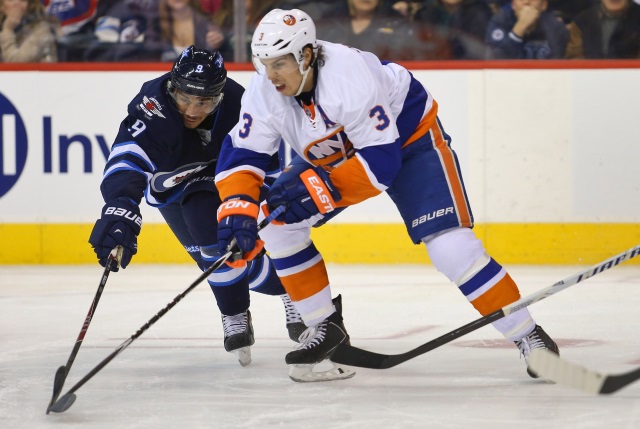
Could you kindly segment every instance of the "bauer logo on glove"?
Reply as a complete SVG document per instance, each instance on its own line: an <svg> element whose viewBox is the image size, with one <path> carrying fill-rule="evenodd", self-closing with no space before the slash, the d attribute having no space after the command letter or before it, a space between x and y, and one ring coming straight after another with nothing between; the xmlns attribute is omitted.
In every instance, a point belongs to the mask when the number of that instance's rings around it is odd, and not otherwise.
<svg viewBox="0 0 640 429"><path fill-rule="evenodd" d="M102 215L96 222L90 236L89 241L93 248L101 265L106 267L109 262L109 255L114 248L121 246L122 250L122 255L120 259L120 267L126 268L132 258L137 252L137 237L140 233L142 224L142 218L137 204L133 201L127 198L116 198L105 205L102 210ZM118 271L118 264L110 265L111 271Z"/></svg>
<svg viewBox="0 0 640 429"><path fill-rule="evenodd" d="M121 216L133 222L141 227L142 225L142 217L134 212L127 210L123 208L115 207L111 206L106 208L103 215L108 215Z"/></svg>

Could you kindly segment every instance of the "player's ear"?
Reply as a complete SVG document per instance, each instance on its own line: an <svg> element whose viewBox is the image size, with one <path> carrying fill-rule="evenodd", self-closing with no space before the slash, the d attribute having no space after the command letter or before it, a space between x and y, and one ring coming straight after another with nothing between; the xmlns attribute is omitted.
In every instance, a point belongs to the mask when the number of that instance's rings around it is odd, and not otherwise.
<svg viewBox="0 0 640 429"><path fill-rule="evenodd" d="M312 47L308 46L304 48L304 67L305 69L309 67L313 60L313 52Z"/></svg>

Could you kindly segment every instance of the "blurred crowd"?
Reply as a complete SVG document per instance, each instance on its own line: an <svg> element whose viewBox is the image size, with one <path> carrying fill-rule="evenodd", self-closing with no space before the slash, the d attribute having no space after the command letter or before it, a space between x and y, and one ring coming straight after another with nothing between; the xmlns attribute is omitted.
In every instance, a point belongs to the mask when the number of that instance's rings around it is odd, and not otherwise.
<svg viewBox="0 0 640 429"><path fill-rule="evenodd" d="M182 50L191 45L220 51L227 62L249 61L251 36L254 28L264 14L274 8L300 8L315 20L318 39L341 43L377 54L382 59L400 61L506 59L621 59L640 58L640 0L429 0L407 1L376 0L185 0L0 0L0 62L133 61L173 61Z"/></svg>

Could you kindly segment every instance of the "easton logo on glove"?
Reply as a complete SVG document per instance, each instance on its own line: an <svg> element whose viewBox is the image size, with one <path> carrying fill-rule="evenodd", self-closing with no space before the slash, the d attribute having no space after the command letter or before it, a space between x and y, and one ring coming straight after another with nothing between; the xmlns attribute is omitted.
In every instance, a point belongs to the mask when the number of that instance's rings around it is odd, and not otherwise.
<svg viewBox="0 0 640 429"><path fill-rule="evenodd" d="M336 204L326 183L322 181L316 172L312 169L308 169L299 175L303 183L307 189L312 199L313 199L321 214L325 214L332 211L336 208Z"/></svg>
<svg viewBox="0 0 640 429"><path fill-rule="evenodd" d="M104 215L109 215L120 216L125 218L133 222L141 227L142 225L142 217L135 213L124 208L110 206L105 209Z"/></svg>

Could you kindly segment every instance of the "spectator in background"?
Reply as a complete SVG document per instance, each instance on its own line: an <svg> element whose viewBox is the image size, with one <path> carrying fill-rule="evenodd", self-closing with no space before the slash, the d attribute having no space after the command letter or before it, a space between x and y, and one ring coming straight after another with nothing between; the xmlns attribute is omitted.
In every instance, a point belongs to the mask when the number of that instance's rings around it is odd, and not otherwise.
<svg viewBox="0 0 640 429"><path fill-rule="evenodd" d="M98 0L42 0L46 13L57 18L60 24L62 33L65 36L76 33L84 26L95 18L98 8Z"/></svg>
<svg viewBox="0 0 640 429"><path fill-rule="evenodd" d="M115 3L97 18L94 33L95 37L94 41L87 49L85 53L85 60L94 61L158 61L161 55L158 43L152 51L149 46L144 45L146 30L159 20L159 0L120 0Z"/></svg>
<svg viewBox="0 0 640 429"><path fill-rule="evenodd" d="M0 62L57 62L57 56L56 39L59 34L59 26L56 20L46 15L43 4L40 0L0 0Z"/></svg>
<svg viewBox="0 0 640 429"><path fill-rule="evenodd" d="M325 40L342 44L362 50L372 52L381 59L394 60L408 60L415 59L415 37L407 19L398 15L393 15L386 12L382 0L345 0L321 22L316 22L317 31L324 35Z"/></svg>
<svg viewBox="0 0 640 429"><path fill-rule="evenodd" d="M417 10L423 6L424 0L420 1L406 1L403 0L399 1L395 1L391 2L391 9L402 16L406 17L411 19Z"/></svg>
<svg viewBox="0 0 640 429"><path fill-rule="evenodd" d="M208 15L212 15L221 7L222 1L223 0L200 0L199 5L202 12Z"/></svg>
<svg viewBox="0 0 640 429"><path fill-rule="evenodd" d="M336 7L339 7L343 0L279 0L273 6L273 8L287 9L299 9L303 10L316 22L327 17L327 15L331 15L335 11Z"/></svg>
<svg viewBox="0 0 640 429"><path fill-rule="evenodd" d="M416 34L424 47L427 43L439 41L447 45L437 51L442 53L446 52L447 58L456 59L484 59L486 48L484 42L485 33L492 14L491 10L485 0L428 0L422 7L415 12L414 19ZM441 54L439 59L445 59Z"/></svg>
<svg viewBox="0 0 640 429"><path fill-rule="evenodd" d="M213 16L213 21L217 24L225 39L219 48L219 51L226 62L234 61L234 46L235 42L234 21L234 0L222 0L221 6ZM251 55L250 44L253 32L258 23L265 14L274 7L276 0L245 0L246 22L245 20L246 30L246 45L247 61L250 61Z"/></svg>
<svg viewBox="0 0 640 429"><path fill-rule="evenodd" d="M492 11L494 15L498 13L501 9L510 7L510 0L485 0L485 1Z"/></svg>
<svg viewBox="0 0 640 429"><path fill-rule="evenodd" d="M159 0L159 15L157 20L146 35L145 45L155 51L160 50L162 55L158 59L162 61L174 61L188 46L193 45L201 49L216 51L223 44L225 37L219 27L206 15L199 10L199 0Z"/></svg>
<svg viewBox="0 0 640 429"><path fill-rule="evenodd" d="M566 52L566 58L573 59L593 59L614 58L623 59L640 58L640 6L630 0L600 0L599 3L577 15L569 27L570 37Z"/></svg>
<svg viewBox="0 0 640 429"><path fill-rule="evenodd" d="M568 31L561 21L547 11L547 0L512 0L512 9L501 9L490 21L486 35L488 59L552 59L563 58L568 40Z"/></svg>
<svg viewBox="0 0 640 429"><path fill-rule="evenodd" d="M94 30L97 17L104 15L106 11L119 0L43 0L46 13L50 16L54 17L59 21L61 28L61 37L58 38L57 49L58 47L58 61L83 61L84 52L95 40Z"/></svg>
<svg viewBox="0 0 640 429"><path fill-rule="evenodd" d="M194 45L201 49L216 50L224 43L224 35L211 19L199 10L199 0L126 0L114 5L105 16L98 18L96 29L97 42L86 55L87 59L103 61L174 61L187 46Z"/></svg>
<svg viewBox="0 0 640 429"><path fill-rule="evenodd" d="M548 11L561 20L565 25L569 25L577 14L583 10L599 2L599 0L549 0Z"/></svg>

